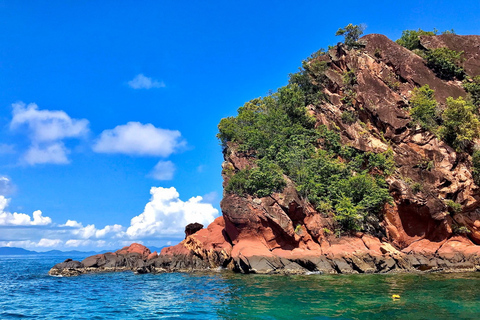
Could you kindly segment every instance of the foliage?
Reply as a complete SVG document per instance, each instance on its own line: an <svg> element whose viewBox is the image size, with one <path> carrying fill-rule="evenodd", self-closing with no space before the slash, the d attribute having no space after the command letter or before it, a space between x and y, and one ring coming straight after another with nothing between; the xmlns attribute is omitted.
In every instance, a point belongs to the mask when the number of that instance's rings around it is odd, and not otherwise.
<svg viewBox="0 0 480 320"><path fill-rule="evenodd" d="M359 37L364 33L365 27L361 25L357 25L349 24L343 28L339 28L336 33L335 35L338 36L344 36L344 42L345 44L349 49L353 48L357 48L361 46L358 42Z"/></svg>
<svg viewBox="0 0 480 320"><path fill-rule="evenodd" d="M322 90L327 80L325 72L328 66L326 61L322 61L321 57L326 53L321 49L302 62L302 66L297 73L291 74L289 82L292 85L297 85L303 93L305 105L316 104L320 103L325 98Z"/></svg>
<svg viewBox="0 0 480 320"><path fill-rule="evenodd" d="M414 121L414 122L418 124L424 128L431 131L435 131L438 126L436 119L436 113L437 103L434 97L434 90L430 89L429 85L425 85L414 89L410 101L410 114Z"/></svg>
<svg viewBox="0 0 480 320"><path fill-rule="evenodd" d="M354 71L353 70L349 70L343 74L342 79L345 86L349 87L353 87L357 82L356 76Z"/></svg>
<svg viewBox="0 0 480 320"><path fill-rule="evenodd" d="M411 189L413 194L416 194L422 191L423 190L423 186L419 183L417 182L413 183L412 182Z"/></svg>
<svg viewBox="0 0 480 320"><path fill-rule="evenodd" d="M452 29L443 31L442 34L456 34L456 33L453 28Z"/></svg>
<svg viewBox="0 0 480 320"><path fill-rule="evenodd" d="M274 192L278 192L282 190L285 184L280 168L274 163L264 158L258 161L258 167L241 170L231 177L227 186L226 191L230 193L235 193L243 196L245 193L255 195L259 197L264 197L269 195Z"/></svg>
<svg viewBox="0 0 480 320"><path fill-rule="evenodd" d="M385 176L389 176L394 173L395 169L395 163L393 151L392 149L388 149L388 150L382 153L376 153L370 152L366 155L368 155L368 167L371 172L374 169L381 171Z"/></svg>
<svg viewBox="0 0 480 320"><path fill-rule="evenodd" d="M478 108L480 108L480 76L477 76L472 79L465 79L463 82L463 86L469 95L473 105L477 107Z"/></svg>
<svg viewBox="0 0 480 320"><path fill-rule="evenodd" d="M475 107L466 101L461 97L454 99L452 97L448 97L446 101L446 108L442 115L443 123L442 127L439 129L439 133L443 140L444 140L458 151L464 151L473 144L473 139L480 137L480 122L475 112Z"/></svg>
<svg viewBox="0 0 480 320"><path fill-rule="evenodd" d="M429 31L425 31L421 29L417 29L419 30L405 30L402 32L402 36L397 41L396 39L396 43L410 50L421 49L422 49L422 47L420 43L420 36L426 35L429 36L437 34L434 32Z"/></svg>
<svg viewBox="0 0 480 320"><path fill-rule="evenodd" d="M439 77L446 80L450 80L456 78L461 80L465 77L465 72L461 64L463 60L462 56L464 51L458 52L444 47L426 51L425 54L425 58L427 62L427 66L433 70Z"/></svg>
<svg viewBox="0 0 480 320"><path fill-rule="evenodd" d="M452 200L446 200L445 203L448 207L453 213L458 213L462 211L462 208L461 204L457 203Z"/></svg>
<svg viewBox="0 0 480 320"><path fill-rule="evenodd" d="M300 235L302 232L302 225L300 224L298 224L295 228L294 232L298 235Z"/></svg>
<svg viewBox="0 0 480 320"><path fill-rule="evenodd" d="M475 183L480 186L480 150L474 150L472 157L472 173L474 180Z"/></svg>
<svg viewBox="0 0 480 320"><path fill-rule="evenodd" d="M361 207L353 204L351 199L345 196L340 199L335 208L336 212L335 219L342 225L345 230L351 230L360 231L364 216L360 213Z"/></svg>
<svg viewBox="0 0 480 320"><path fill-rule="evenodd" d="M471 232L471 231L468 227L464 226L457 225L453 225L452 230L453 228L453 233L456 234L460 235L465 234L470 234Z"/></svg>
<svg viewBox="0 0 480 320"><path fill-rule="evenodd" d="M347 124L352 124L356 122L357 120L357 116L355 112L346 110L348 111L344 111L341 116L342 121Z"/></svg>

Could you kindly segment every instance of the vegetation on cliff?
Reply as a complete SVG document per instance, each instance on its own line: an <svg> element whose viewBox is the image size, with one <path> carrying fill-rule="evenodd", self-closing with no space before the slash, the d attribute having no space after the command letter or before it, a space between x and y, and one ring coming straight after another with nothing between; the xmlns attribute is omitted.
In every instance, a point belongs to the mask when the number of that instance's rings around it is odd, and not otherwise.
<svg viewBox="0 0 480 320"><path fill-rule="evenodd" d="M349 230L364 230L364 222L371 216L377 214L384 203L391 200L384 178L394 171L393 155L391 151L378 154L362 152L350 147L341 145L339 134L322 125L315 128L315 119L307 113L306 105L319 104L324 98L322 92L326 79L324 73L328 65L321 59L324 51L319 51L303 62L299 72L292 74L288 85L265 97L251 100L238 110L238 115L220 120L218 137L227 153L229 141L237 150L249 153L251 160L251 167L231 173L225 191L240 195L249 194L261 197L280 191L285 184L283 174L293 180L300 195L307 201L315 205L317 209L325 214L333 214L343 228ZM345 75L346 87L354 84L354 72ZM351 41L356 41L359 37L353 37Z"/></svg>

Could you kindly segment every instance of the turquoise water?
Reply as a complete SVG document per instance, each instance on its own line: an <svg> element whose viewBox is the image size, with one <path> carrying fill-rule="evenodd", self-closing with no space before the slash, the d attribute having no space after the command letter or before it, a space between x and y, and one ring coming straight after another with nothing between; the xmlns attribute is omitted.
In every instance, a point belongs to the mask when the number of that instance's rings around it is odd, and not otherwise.
<svg viewBox="0 0 480 320"><path fill-rule="evenodd" d="M53 264L63 261L66 257L27 256L0 256L0 319L30 318L35 319L333 319L478 319L480 311L480 273L446 274L362 275L321 275L281 276L241 275L227 272L196 274L182 274L178 273L134 275L130 272L88 275L70 278L51 277L46 274ZM402 298L396 302L391 299L391 294L399 294Z"/></svg>

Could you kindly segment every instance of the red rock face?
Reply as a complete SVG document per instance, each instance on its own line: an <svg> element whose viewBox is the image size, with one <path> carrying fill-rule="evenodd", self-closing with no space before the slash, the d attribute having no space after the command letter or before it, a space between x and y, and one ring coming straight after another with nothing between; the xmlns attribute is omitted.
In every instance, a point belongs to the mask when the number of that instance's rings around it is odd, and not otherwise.
<svg viewBox="0 0 480 320"><path fill-rule="evenodd" d="M161 254L188 253L209 259L207 252L223 250L230 257L229 268L244 272L269 272L319 270L326 272L383 272L394 269L401 270L442 268L463 257L461 261L477 259L478 247L472 241L480 244L480 216L477 211L480 190L472 181L470 158L459 154L431 133L408 125L411 120L406 107L413 88L427 84L434 90L437 101L442 105L449 96L456 98L466 94L460 82L440 80L426 65L422 58L381 35L371 34L360 39L366 46L358 51L349 51L340 47L321 58L330 64L326 74L329 80L325 93L331 101L309 110L319 123L340 128L342 142L363 151L383 152L390 146L393 150L398 171L387 180L395 202L385 206L380 226L384 232L375 236L361 233L354 236L336 238L333 234L336 221L317 212L299 197L293 183L289 181L283 192L259 199L249 196L241 197L226 193L221 203L223 217L171 249L164 250ZM429 49L446 46L456 50L464 50L467 61L465 71L471 76L479 74L480 36L443 35L436 37L422 37L422 45ZM357 123L346 124L341 121L343 88L341 73L354 70L357 80L354 107L361 120L368 125L367 131ZM235 145L230 143L228 156L223 164L224 172L244 169L250 165L250 156L236 151ZM462 204L464 212L451 216L445 204L445 199L452 199ZM471 232L468 237L452 236L453 224L467 225ZM413 183L421 183L423 189L415 194L409 186ZM430 161L433 167L426 170L417 165L423 161ZM474 262L470 262L461 267L473 267ZM381 137L390 140L389 145Z"/></svg>

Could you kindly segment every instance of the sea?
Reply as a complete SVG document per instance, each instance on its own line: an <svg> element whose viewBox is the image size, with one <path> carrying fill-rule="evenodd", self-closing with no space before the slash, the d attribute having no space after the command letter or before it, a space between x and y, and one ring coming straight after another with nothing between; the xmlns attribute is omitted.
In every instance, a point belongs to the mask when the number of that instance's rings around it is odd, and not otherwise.
<svg viewBox="0 0 480 320"><path fill-rule="evenodd" d="M129 272L94 274L71 277L53 277L46 274L53 265L64 260L65 256L0 256L0 319L239 319L454 319L480 319L480 273L452 273L341 275L308 274L291 276L275 275L236 274L226 270L201 273L136 274ZM81 260L86 257L78 256L73 259ZM394 299L392 295L401 296Z"/></svg>

